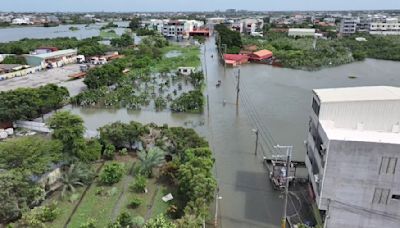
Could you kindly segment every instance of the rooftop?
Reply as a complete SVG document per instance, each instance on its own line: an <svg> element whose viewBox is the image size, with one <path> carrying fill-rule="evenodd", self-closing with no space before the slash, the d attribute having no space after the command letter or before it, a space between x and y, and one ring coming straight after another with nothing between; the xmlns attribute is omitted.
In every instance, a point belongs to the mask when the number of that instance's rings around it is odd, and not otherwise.
<svg viewBox="0 0 400 228"><path fill-rule="evenodd" d="M67 49L65 50L61 50L47 53L32 55L29 56L33 56L45 59L52 58L61 57L61 56L77 54L77 50L75 49Z"/></svg>
<svg viewBox="0 0 400 228"><path fill-rule="evenodd" d="M396 100L400 100L400 87L380 86L370 86L368 87L354 87L342 88L320 89L315 89L314 92L319 98L321 103L334 102L345 102L368 101L375 101Z"/></svg>
<svg viewBox="0 0 400 228"><path fill-rule="evenodd" d="M400 133L388 132L373 131L367 130L347 129L341 128L335 128L332 121L320 121L321 124L329 140L353 141L360 142L388 143L393 144L400 144Z"/></svg>

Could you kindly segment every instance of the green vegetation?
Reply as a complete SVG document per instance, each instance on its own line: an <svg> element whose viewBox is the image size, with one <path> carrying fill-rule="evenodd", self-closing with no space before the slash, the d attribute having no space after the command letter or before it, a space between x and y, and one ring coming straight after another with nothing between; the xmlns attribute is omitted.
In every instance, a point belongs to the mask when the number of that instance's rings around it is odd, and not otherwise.
<svg viewBox="0 0 400 228"><path fill-rule="evenodd" d="M143 39L137 50L125 49L125 58L116 60L104 66L92 69L88 73L84 80L89 89L81 93L72 99L73 104L84 106L92 106L137 109L150 105L152 97L154 101L154 106L157 111L161 111L168 107L170 103L174 103L174 99L178 100L174 106L174 111L202 112L203 101L201 92L195 92L182 95L182 82L179 83L177 89L170 89L180 81L189 81L196 90L201 90L204 82L204 76L202 72L195 73L188 76L178 75L175 73L172 77L168 77L181 66L196 67L200 66L199 48L194 46L183 47L176 45L168 46L168 42L163 37L157 36L147 37ZM122 37L112 41L112 44L119 47L124 47L130 43L130 35L126 34ZM179 55L170 57L166 54L173 52L179 53ZM133 69L127 73L123 73L125 69ZM167 90L169 93L164 95Z"/></svg>
<svg viewBox="0 0 400 228"><path fill-rule="evenodd" d="M157 34L157 31L155 30L151 30L144 28L140 28L135 31L135 32L137 36L153 36Z"/></svg>
<svg viewBox="0 0 400 228"><path fill-rule="evenodd" d="M277 59L285 67L307 70L317 70L326 67L336 66L362 60L369 58L400 61L400 38L396 36L383 36L363 34L358 34L348 37L328 39L329 40L317 39L315 49L313 48L314 38L290 38L286 34L269 32L267 36L261 39L248 37L243 38L243 44L255 44L260 49L267 49L272 51ZM354 38L362 36L368 40L364 42L359 42Z"/></svg>
<svg viewBox="0 0 400 228"><path fill-rule="evenodd" d="M73 31L79 31L80 29L78 27L72 26L68 28L70 29L68 30Z"/></svg>
<svg viewBox="0 0 400 228"><path fill-rule="evenodd" d="M6 43L0 43L0 53L13 54L21 55L22 54L26 54L40 47L47 46L57 47L59 49L63 49L78 48L78 53L87 56L91 56L104 54L107 50L105 45L98 44L98 41L103 40L99 37L95 37L79 40L76 38L72 38L64 37L66 38L42 39L29 39L25 38L18 41L14 41Z"/></svg>
<svg viewBox="0 0 400 228"><path fill-rule="evenodd" d="M38 88L22 88L10 91L4 92L0 92L0 103L2 104L0 107L0 121L5 121L28 120L38 117L46 113L51 111L62 107L66 102L69 96L68 90L64 87L59 87L53 84L49 84Z"/></svg>
<svg viewBox="0 0 400 228"><path fill-rule="evenodd" d="M118 25L113 23L114 22L110 22L100 28L100 30L103 30L113 28L118 28Z"/></svg>
<svg viewBox="0 0 400 228"><path fill-rule="evenodd" d="M120 48L129 46L134 44L133 39L130 34L124 33L121 37L112 39L111 41L111 45L116 47L120 47Z"/></svg>
<svg viewBox="0 0 400 228"><path fill-rule="evenodd" d="M132 19L129 24L128 27L129 28L133 31L135 31L140 28L141 24L141 18L137 17L136 17Z"/></svg>
<svg viewBox="0 0 400 228"><path fill-rule="evenodd" d="M118 163L110 163L106 165L105 166L100 175L100 182L103 184L108 185L112 185L119 182L122 178L124 173L124 167L122 164Z"/></svg>
<svg viewBox="0 0 400 228"><path fill-rule="evenodd" d="M23 56L9 55L11 56L6 56L2 62L0 63L3 64L14 64L27 65L25 58Z"/></svg>
<svg viewBox="0 0 400 228"><path fill-rule="evenodd" d="M108 40L114 39L120 37L116 34L115 30L111 30L113 29L109 30L100 30L100 37L103 39L110 39Z"/></svg>
<svg viewBox="0 0 400 228"><path fill-rule="evenodd" d="M220 24L215 26L215 29L218 33L217 44L220 51L220 52L227 53L238 53L242 47L242 42L241 37L239 32L233 31L227 28L225 25ZM222 50L226 47L223 46L226 45L227 50Z"/></svg>
<svg viewBox="0 0 400 228"><path fill-rule="evenodd" d="M0 144L0 169L3 170L0 174L0 223L6 223L14 221L22 216L22 212L28 210L28 208L38 205L44 200L45 194L44 188L39 183L32 181L51 169L51 165L60 161L62 148L61 143L49 140L42 137L25 137L8 140Z"/></svg>
<svg viewBox="0 0 400 228"><path fill-rule="evenodd" d="M202 92L199 90L195 90L187 93L183 93L182 95L172 102L171 106L171 110L175 112L190 112L199 113L203 112L204 98Z"/></svg>

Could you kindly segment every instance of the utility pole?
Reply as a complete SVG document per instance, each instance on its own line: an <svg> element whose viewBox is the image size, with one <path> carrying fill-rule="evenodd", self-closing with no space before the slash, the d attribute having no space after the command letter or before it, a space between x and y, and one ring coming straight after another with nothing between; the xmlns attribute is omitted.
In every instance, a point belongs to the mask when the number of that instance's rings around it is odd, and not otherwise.
<svg viewBox="0 0 400 228"><path fill-rule="evenodd" d="M239 99L240 85L240 69L238 69L237 88L236 87L237 92L236 101L236 105L238 108L239 103Z"/></svg>
<svg viewBox="0 0 400 228"><path fill-rule="evenodd" d="M258 146L259 132L259 130L257 129L252 129L252 130L255 134L256 135L255 148L255 156L257 156Z"/></svg>
<svg viewBox="0 0 400 228"><path fill-rule="evenodd" d="M281 228L286 228L287 209L288 198L289 188L289 183L290 177L289 177L291 162L291 158L293 147L294 146L282 146L278 145L273 147L280 149L286 149L286 182L285 187L284 206L283 213L281 223Z"/></svg>

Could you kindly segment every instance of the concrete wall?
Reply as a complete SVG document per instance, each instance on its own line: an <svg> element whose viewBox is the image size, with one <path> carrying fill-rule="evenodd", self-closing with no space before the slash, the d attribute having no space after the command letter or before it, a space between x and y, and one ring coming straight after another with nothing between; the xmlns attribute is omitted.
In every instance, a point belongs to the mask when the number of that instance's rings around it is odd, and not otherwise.
<svg viewBox="0 0 400 228"><path fill-rule="evenodd" d="M400 227L400 220L396 220L385 216L368 213L368 211L375 211L382 214L400 216L400 200L392 199L392 194L400 194L400 162L397 164L397 168L395 174L379 174L379 170L381 166L382 157L385 156L397 158L400 161L400 145L394 144L385 144L366 142L331 141L329 144L322 189L321 194L321 208L329 208L329 219L327 219L328 227L368 227L396 228ZM373 203L375 188L379 188L390 189L389 198L387 204L383 204ZM332 201L328 204L328 199Z"/></svg>

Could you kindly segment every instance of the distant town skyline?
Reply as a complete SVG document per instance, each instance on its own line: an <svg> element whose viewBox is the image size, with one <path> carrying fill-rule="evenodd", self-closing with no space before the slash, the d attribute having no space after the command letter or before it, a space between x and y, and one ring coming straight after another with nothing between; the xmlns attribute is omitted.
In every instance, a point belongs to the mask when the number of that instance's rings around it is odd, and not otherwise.
<svg viewBox="0 0 400 228"><path fill-rule="evenodd" d="M166 11L170 12L181 11L210 11L232 9L238 9L260 11L307 11L318 10L322 11L327 10L373 10L400 9L400 0L383 0L379 1L373 0L337 0L333 1L311 0L249 0L245 1L233 0L171 0L167 1L163 0L145 0L141 1L137 0L99 0L95 1L91 0L60 0L56 1L44 0L1 0L1 6L0 11L29 12L98 12L102 11L109 12L146 12L155 11L159 12Z"/></svg>

